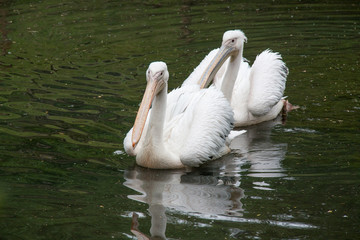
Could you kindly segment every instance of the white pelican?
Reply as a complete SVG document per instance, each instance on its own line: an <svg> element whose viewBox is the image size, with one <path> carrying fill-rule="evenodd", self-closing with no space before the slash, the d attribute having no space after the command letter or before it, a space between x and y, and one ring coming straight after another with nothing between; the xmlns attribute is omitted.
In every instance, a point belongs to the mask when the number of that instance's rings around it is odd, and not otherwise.
<svg viewBox="0 0 360 240"><path fill-rule="evenodd" d="M124 140L124 147L126 152L130 155L136 156L136 163L141 166L149 168L164 169L168 169L183 168L187 166L195 167L209 160L218 158L230 151L226 143L226 139L232 129L233 123L233 113L230 105L221 92L215 88L201 89L200 91L199 85L191 85L178 88L167 94L169 74L165 62L152 62L146 72L147 85L133 128L129 131Z"/></svg>
<svg viewBox="0 0 360 240"><path fill-rule="evenodd" d="M258 56L251 67L243 57L243 46L247 39L242 30L232 30L224 33L221 47L210 52L184 83L183 86L193 83L201 84L201 88L205 87L213 80L217 88L221 89L225 96L231 103L234 112L235 126L237 127L251 125L276 118L282 110L289 111L296 108L283 98L288 70L279 53L275 53L270 50L265 50ZM196 77L202 70L203 74L200 80ZM201 80L207 79L206 82Z"/></svg>

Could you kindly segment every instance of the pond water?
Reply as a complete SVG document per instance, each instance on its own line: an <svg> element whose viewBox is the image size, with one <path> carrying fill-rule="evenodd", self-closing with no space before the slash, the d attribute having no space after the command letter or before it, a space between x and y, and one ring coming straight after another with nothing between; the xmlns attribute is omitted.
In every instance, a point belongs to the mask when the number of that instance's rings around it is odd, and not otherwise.
<svg viewBox="0 0 360 240"><path fill-rule="evenodd" d="M137 239L130 229L135 222L133 215L137 216L139 235L175 239L357 239L360 233L360 74L360 1L284 1L280 0L232 1L128 1L6 1L0 4L0 239ZM267 48L280 52L290 71L285 94L299 109L290 113L285 124L277 120L248 128L246 133L235 140L232 153L214 162L192 170L161 171L145 169L135 165L135 159L124 154L122 143L124 136L132 126L145 86L145 71L150 62L160 60L167 62L170 74L169 90L179 86L209 51L220 46L223 32L230 29L242 29L248 38L243 55L252 62L261 51Z"/></svg>

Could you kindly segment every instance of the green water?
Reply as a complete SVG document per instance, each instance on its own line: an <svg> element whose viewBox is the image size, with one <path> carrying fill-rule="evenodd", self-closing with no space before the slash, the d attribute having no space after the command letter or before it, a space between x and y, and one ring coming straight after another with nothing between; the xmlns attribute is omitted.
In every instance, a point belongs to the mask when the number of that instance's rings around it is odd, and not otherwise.
<svg viewBox="0 0 360 240"><path fill-rule="evenodd" d="M357 239L360 233L360 71L360 5L358 1L201 1L128 1L0 1L0 239L135 239L130 230L133 212L139 215L139 230L148 236L161 235L173 239ZM281 53L290 71L285 94L293 104L301 105L299 110L290 113L285 125L272 122L249 128L247 134L233 142L235 151L221 159L191 171L164 171L148 170L135 166L135 159L123 153L114 156L115 149L123 151L122 140L132 125L145 85L145 71L150 62L160 60L167 62L170 74L169 89L179 86L210 50L219 47L224 30L240 28L244 31L248 38L243 55L251 61L264 49L270 48Z"/></svg>

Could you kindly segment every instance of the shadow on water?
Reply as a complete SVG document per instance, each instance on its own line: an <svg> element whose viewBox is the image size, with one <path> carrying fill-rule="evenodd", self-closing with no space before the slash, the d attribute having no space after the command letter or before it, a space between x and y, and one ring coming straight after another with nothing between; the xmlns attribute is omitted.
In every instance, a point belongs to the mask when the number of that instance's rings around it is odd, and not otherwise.
<svg viewBox="0 0 360 240"><path fill-rule="evenodd" d="M266 183L266 178L282 178L287 176L286 172L282 167L281 163L285 156L287 148L287 143L274 143L271 139L272 127L282 123L279 117L278 119L246 128L247 132L237 137L231 144L233 151L228 155L197 168L191 170L160 170L148 169L137 166L124 172L125 181L124 185L140 194L129 194L128 199L147 204L151 220L150 234L152 239L166 239L167 214L178 214L198 219L217 220L242 223L274 225L280 227L302 229L306 228L310 229L318 227L310 224L289 221L263 220L255 218L242 218L246 209L241 200L252 196L246 196L246 190L241 185L241 181L244 176L253 178L253 189L267 191L276 190ZM151 239L141 231L138 220L139 214L134 211L132 221L132 232L140 239Z"/></svg>

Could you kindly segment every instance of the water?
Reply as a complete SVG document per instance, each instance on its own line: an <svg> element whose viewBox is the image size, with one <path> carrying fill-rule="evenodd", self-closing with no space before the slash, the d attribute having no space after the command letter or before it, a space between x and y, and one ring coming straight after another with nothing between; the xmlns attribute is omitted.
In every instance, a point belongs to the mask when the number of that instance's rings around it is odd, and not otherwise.
<svg viewBox="0 0 360 240"><path fill-rule="evenodd" d="M130 230L134 212L138 215L139 231L148 236L161 236L176 239L356 239L360 232L360 188L359 121L360 117L359 54L359 26L360 6L358 1L246 1L241 3L229 1L207 3L194 1L172 2L62 1L1 1L0 6L0 209L0 239L135 239ZM221 159L196 169L170 171L148 170L134 165L134 158L123 153L122 140L132 125L145 85L145 71L150 61L161 60L167 62L170 74L169 89L179 86L192 70L210 50L219 47L224 30L241 28L249 38L243 55L251 61L264 49L270 48L281 53L290 71L285 95L301 108L289 115L285 125L276 121L249 128L247 133L233 143L234 151Z"/></svg>

